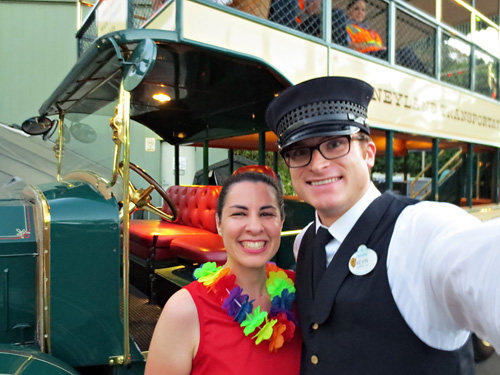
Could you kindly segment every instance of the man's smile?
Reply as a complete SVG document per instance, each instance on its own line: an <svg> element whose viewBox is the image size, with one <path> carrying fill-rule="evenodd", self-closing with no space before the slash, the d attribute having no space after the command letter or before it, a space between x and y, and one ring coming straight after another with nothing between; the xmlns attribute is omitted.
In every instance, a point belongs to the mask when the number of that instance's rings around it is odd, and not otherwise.
<svg viewBox="0 0 500 375"><path fill-rule="evenodd" d="M332 177L334 178L323 179L325 180L311 181L307 183L311 185L313 186L317 186L326 184L334 182L339 180L343 177Z"/></svg>

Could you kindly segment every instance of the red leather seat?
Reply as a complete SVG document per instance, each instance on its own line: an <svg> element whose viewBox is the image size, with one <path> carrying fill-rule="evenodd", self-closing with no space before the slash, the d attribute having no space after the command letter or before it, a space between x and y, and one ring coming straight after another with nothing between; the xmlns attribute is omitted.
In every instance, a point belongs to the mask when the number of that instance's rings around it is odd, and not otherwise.
<svg viewBox="0 0 500 375"><path fill-rule="evenodd" d="M215 261L221 259L221 252L225 253L221 238L217 233L215 218L221 186L170 186L167 191L179 213L177 220L173 223L165 220L130 220L130 252L143 259L148 259L154 244L154 239L157 235L155 247L155 260L163 260L177 257L197 262L201 259L208 261ZM206 246L214 245L215 259L210 260L210 248ZM162 208L168 215L172 213L165 202ZM174 239L178 240L174 252L171 245ZM200 243L202 238L205 244ZM202 255L197 255L197 247L198 252Z"/></svg>
<svg viewBox="0 0 500 375"><path fill-rule="evenodd" d="M155 252L155 260L159 261L173 258L179 258L198 263L213 261L220 263L224 263L226 259L226 254L222 239L217 232L215 217L221 186L199 185L191 186L170 186L167 191L178 211L178 218L174 223L163 220L130 220L130 252L143 259L149 259L153 247ZM237 169L234 174L252 171L266 174L279 181L275 173L269 166L250 165ZM164 202L162 210L168 214L172 214L170 209Z"/></svg>
<svg viewBox="0 0 500 375"><path fill-rule="evenodd" d="M221 236L210 233L206 235L201 235L193 237L179 237L172 240L170 247L170 251L181 259L184 259L199 263L211 262L215 262L218 264L224 264L227 258L226 251Z"/></svg>

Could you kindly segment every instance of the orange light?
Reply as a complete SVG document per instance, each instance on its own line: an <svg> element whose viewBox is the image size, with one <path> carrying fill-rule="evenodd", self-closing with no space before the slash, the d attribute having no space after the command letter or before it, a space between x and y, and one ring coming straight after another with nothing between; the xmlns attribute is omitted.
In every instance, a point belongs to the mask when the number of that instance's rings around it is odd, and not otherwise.
<svg viewBox="0 0 500 375"><path fill-rule="evenodd" d="M162 93L158 93L153 95L153 99L154 99L162 103L166 102L171 101L171 97L167 95Z"/></svg>

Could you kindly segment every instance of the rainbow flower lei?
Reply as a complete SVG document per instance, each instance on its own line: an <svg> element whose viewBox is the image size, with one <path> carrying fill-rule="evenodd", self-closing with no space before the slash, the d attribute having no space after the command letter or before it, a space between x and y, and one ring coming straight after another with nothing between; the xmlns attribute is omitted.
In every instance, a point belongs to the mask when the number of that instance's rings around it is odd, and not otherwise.
<svg viewBox="0 0 500 375"><path fill-rule="evenodd" d="M214 295L228 315L243 328L243 333L247 336L257 331L252 337L257 345L264 341L269 341L269 352L275 352L287 342L291 341L294 335L297 321L292 310L295 297L294 273L280 268L273 263L267 263L266 268L267 279L266 284L267 291L271 299L271 305L270 314L266 311L260 311L260 305L253 309L253 300L249 301L249 295L242 293L243 289L235 283L236 276L229 273L231 269L217 266L215 262L209 262L194 270L194 278L207 287L210 294Z"/></svg>

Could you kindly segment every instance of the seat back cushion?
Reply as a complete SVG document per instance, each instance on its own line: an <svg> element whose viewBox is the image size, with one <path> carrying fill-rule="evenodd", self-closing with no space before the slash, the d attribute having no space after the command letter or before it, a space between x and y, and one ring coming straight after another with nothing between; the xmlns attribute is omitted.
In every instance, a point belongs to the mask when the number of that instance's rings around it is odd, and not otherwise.
<svg viewBox="0 0 500 375"><path fill-rule="evenodd" d="M215 217L217 210L218 199L222 186L202 185L182 186L178 185L174 185L167 188L167 193L176 207L179 214L175 223L197 228L201 228L214 233L217 233ZM168 204L164 202L162 210L168 214L172 214Z"/></svg>

